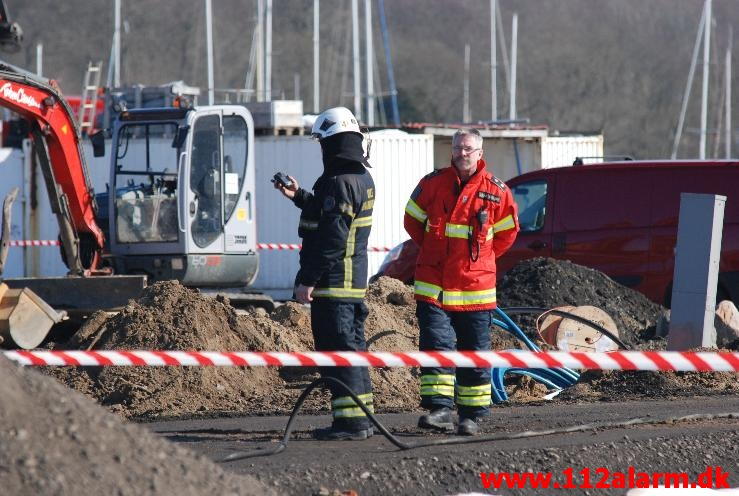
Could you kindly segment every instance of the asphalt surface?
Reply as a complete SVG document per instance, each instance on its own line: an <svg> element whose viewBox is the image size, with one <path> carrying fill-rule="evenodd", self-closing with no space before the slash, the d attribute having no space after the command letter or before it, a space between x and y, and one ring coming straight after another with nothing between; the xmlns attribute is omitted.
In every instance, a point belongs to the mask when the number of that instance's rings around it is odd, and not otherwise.
<svg viewBox="0 0 739 496"><path fill-rule="evenodd" d="M585 431L460 445L450 445L401 450L377 433L367 441L322 442L310 440L310 430L330 424L330 416L299 416L293 436L285 451L276 455L221 463L223 468L242 474L250 474L285 494L310 495L353 490L360 495L411 494L448 495L469 492L506 495L543 494L627 494L615 472L623 472L629 485L629 467L633 467L635 485L641 471L647 473L653 483L653 472L687 473L692 483L710 465L730 474L724 479L730 487L739 488L739 396L714 396L654 401L631 401L569 404L553 403L494 408L492 416L482 422L482 435L499 435L564 428L584 424L621 422L636 418L654 420L658 422L625 427L589 429ZM288 417L248 417L180 420L143 424L162 436L217 461L233 453L244 453L273 448L282 436ZM558 489L508 488L484 488L480 472L552 472L552 483L567 484L566 471L572 468L572 488ZM378 415L379 420L403 442L429 441L453 436L426 433L416 427L418 413ZM714 414L737 412L732 418L717 418L665 423L659 420L693 414ZM582 487L588 468L592 488ZM615 486L610 488L596 487L598 482Z"/></svg>

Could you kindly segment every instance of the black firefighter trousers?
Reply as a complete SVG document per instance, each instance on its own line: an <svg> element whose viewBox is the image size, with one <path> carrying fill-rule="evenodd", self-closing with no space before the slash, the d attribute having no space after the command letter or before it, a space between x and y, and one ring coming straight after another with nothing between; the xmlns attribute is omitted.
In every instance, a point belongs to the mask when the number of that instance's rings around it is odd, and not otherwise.
<svg viewBox="0 0 739 496"><path fill-rule="evenodd" d="M364 323L368 315L368 310L364 302L354 303L337 302L327 298L314 298L311 304L311 323L316 351L366 351L366 342L364 334ZM367 417L345 390L331 383L330 388L332 399L333 427L341 429L359 430L368 428L370 424ZM367 367L318 367L322 377L332 377L341 381L354 391L365 404L373 411L372 388L369 373Z"/></svg>

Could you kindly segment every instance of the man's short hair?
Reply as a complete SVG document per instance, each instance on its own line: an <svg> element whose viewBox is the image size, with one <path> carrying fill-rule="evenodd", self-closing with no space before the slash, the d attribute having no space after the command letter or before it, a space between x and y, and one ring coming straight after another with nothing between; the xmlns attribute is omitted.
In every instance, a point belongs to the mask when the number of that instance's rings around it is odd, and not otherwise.
<svg viewBox="0 0 739 496"><path fill-rule="evenodd" d="M460 128L454 133L452 140L452 144L458 142L462 137L467 135L471 136L475 139L477 148L481 148L483 143L483 139L480 133L477 129L473 128Z"/></svg>

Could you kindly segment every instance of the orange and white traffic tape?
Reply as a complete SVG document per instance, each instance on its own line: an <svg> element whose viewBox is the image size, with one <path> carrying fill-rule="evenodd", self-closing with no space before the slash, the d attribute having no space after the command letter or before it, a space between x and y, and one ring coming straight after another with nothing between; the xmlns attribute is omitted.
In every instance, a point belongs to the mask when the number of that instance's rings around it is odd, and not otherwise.
<svg viewBox="0 0 739 496"><path fill-rule="evenodd" d="M564 367L576 369L722 372L739 372L739 352L709 352L623 351L602 353L564 352L498 351L372 352L245 352L117 350L82 351L15 350L2 352L6 357L24 366L224 366L257 367L307 366L348 367L354 366L373 367L445 367L468 368L508 367L525 368L557 368Z"/></svg>

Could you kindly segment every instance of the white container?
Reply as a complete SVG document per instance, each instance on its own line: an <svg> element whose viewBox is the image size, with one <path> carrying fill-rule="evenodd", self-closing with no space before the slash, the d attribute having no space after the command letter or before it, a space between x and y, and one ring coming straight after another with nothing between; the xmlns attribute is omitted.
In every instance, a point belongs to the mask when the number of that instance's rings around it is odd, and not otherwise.
<svg viewBox="0 0 739 496"><path fill-rule="evenodd" d="M373 215L373 224L369 240L369 247L390 248L409 238L403 227L403 215L406 203L413 189L421 177L433 170L433 138L429 135L408 134L400 131L379 131L370 134L372 141L370 162L373 166L370 170L376 186L376 196ZM255 141L256 167L257 226L259 243L301 243L297 230L300 211L293 203L282 196L269 181L276 172L284 172L296 178L302 188L310 189L323 170L319 143L308 137L294 136L277 136L273 137L257 137ZM299 267L297 250L260 250L260 270L252 289L266 292L278 299L289 298L292 294L295 276ZM370 276L376 272L387 252L372 252L368 255Z"/></svg>
<svg viewBox="0 0 739 496"><path fill-rule="evenodd" d="M276 100L267 102L251 102L244 104L252 115L254 123L256 129L302 128L303 124L303 102L300 100Z"/></svg>

